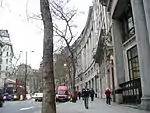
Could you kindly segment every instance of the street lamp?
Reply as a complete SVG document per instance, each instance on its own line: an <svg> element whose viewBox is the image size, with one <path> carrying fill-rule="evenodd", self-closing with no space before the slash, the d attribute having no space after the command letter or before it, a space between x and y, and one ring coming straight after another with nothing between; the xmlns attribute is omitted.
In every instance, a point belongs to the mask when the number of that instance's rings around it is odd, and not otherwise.
<svg viewBox="0 0 150 113"><path fill-rule="evenodd" d="M28 56L27 58L28 52L26 51L25 66L25 76L24 80L25 78L24 82L25 94L25 98L26 100L27 88L27 82L26 84L27 78L27 70L28 72L27 67L27 62L28 64L27 60L28 62ZM24 51L19 51L22 52ZM35 51L30 51L33 52Z"/></svg>
<svg viewBox="0 0 150 113"><path fill-rule="evenodd" d="M65 63L64 66L65 67L68 65Z"/></svg>

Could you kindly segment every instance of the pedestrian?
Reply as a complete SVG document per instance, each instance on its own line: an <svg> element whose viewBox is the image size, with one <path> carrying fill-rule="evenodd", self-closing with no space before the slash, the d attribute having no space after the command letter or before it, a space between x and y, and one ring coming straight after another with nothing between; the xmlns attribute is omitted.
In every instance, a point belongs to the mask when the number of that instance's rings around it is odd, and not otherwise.
<svg viewBox="0 0 150 113"><path fill-rule="evenodd" d="M109 88L107 88L105 92L106 98L106 104L110 104L108 105L112 104L110 103L111 99L111 92Z"/></svg>
<svg viewBox="0 0 150 113"><path fill-rule="evenodd" d="M95 92L93 88L90 90L90 93L91 101L94 101L94 98Z"/></svg>
<svg viewBox="0 0 150 113"><path fill-rule="evenodd" d="M74 91L73 93L72 91L71 98L71 102L72 102L76 103L77 99L78 96L76 91Z"/></svg>
<svg viewBox="0 0 150 113"><path fill-rule="evenodd" d="M77 96L78 98L78 94L76 90L74 93L75 101L75 103L78 99Z"/></svg>
<svg viewBox="0 0 150 113"><path fill-rule="evenodd" d="M88 109L89 108L88 104L89 96L90 92L88 88L84 88L86 89L82 89L82 95L84 100L85 108Z"/></svg>
<svg viewBox="0 0 150 113"><path fill-rule="evenodd" d="M80 101L81 96L81 92L79 90L78 95Z"/></svg>

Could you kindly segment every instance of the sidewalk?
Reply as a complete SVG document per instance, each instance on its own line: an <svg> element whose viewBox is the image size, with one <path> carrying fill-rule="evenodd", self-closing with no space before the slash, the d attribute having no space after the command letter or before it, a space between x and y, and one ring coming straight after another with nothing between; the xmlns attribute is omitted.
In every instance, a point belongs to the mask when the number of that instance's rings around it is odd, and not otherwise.
<svg viewBox="0 0 150 113"><path fill-rule="evenodd" d="M59 104L57 107L57 113L150 113L149 111L145 111L131 108L123 106L124 105L118 105L114 103L111 104L113 105L106 105L104 101L104 100L96 99L94 102L90 102L89 105L89 109L85 109L84 106L83 102L84 101L80 100L76 103L72 103L70 102Z"/></svg>

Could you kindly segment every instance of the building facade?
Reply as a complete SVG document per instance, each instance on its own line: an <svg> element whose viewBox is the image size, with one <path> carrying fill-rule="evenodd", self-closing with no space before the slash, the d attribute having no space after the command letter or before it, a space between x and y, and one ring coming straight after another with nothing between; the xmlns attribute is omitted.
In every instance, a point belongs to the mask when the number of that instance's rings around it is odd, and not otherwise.
<svg viewBox="0 0 150 113"><path fill-rule="evenodd" d="M105 97L105 91L107 87L112 88L110 73L111 71L110 59L109 59L112 53L112 43L110 33L110 20L108 15L109 15L106 9L99 1L100 0L94 0L93 3L93 4L94 5L89 8L89 12L86 24L80 36L79 44L78 42L77 45L78 45L76 48L77 64L76 79L76 89L79 90L80 90L85 87L92 88L94 88L95 92L96 92L98 97L103 98Z"/></svg>
<svg viewBox="0 0 150 113"><path fill-rule="evenodd" d="M15 79L19 79L18 80L19 85L25 86L25 78L26 64L21 64L17 66L17 71L15 77ZM33 70L30 65L27 65L27 73L26 84L27 92L30 92L28 93L32 92L31 89L33 89L29 86L32 86L33 82L32 79L35 78L31 76L33 76Z"/></svg>
<svg viewBox="0 0 150 113"><path fill-rule="evenodd" d="M14 55L12 46L8 31L6 30L0 30L0 41L1 45L0 54L1 59L0 70L0 85L1 83L0 87L3 87L4 81L6 78L7 77L8 77L12 70L12 60Z"/></svg>
<svg viewBox="0 0 150 113"><path fill-rule="evenodd" d="M80 37L82 37L79 45L80 51L76 53L81 54L81 66L82 72L81 74L77 73L76 82L76 86L77 90L82 90L80 89L86 86L89 88L94 87L94 89L101 98L105 97L104 92L107 87L112 90L113 101L118 103L133 104L141 105L141 108L148 109L150 108L150 89L149 91L150 83L149 69L150 62L149 64L150 48L150 18L149 9L150 2L145 0L93 0L93 6L90 7L89 13L86 25Z"/></svg>
<svg viewBox="0 0 150 113"><path fill-rule="evenodd" d="M128 104L135 104L139 105L140 103L140 107L144 109L150 109L150 89L149 91L150 84L149 67L150 45L149 41L150 37L150 16L149 12L150 8L149 9L150 2L147 0L100 0L103 5L106 6L108 12L109 12L111 20L112 25L111 27L111 31L113 46L114 65L115 85L115 91L116 91L115 95L117 102L120 102ZM121 95L122 99L118 97L118 94Z"/></svg>
<svg viewBox="0 0 150 113"><path fill-rule="evenodd" d="M89 12L86 24L80 36L80 39L78 43L77 42L78 46L76 48L77 63L76 68L77 66L76 77L76 89L79 90L80 90L85 87L92 88L94 88L95 92L99 95L100 91L99 83L98 79L99 79L97 75L99 72L99 67L98 65L93 58L94 49L97 47L98 43L98 38L95 37L96 34L94 30L95 29L94 16L93 6L90 6L89 11Z"/></svg>

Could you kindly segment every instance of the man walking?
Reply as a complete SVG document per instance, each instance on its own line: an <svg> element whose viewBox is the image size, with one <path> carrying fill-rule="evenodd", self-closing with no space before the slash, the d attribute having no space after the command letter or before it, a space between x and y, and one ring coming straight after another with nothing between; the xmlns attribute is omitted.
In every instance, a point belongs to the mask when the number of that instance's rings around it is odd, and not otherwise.
<svg viewBox="0 0 150 113"><path fill-rule="evenodd" d="M81 96L81 92L79 90L78 95L80 101Z"/></svg>
<svg viewBox="0 0 150 113"><path fill-rule="evenodd" d="M89 89L85 88L86 89L82 89L82 94L84 95L82 95L84 99L85 108L88 109L89 108L88 105L89 96L90 92Z"/></svg>
<svg viewBox="0 0 150 113"><path fill-rule="evenodd" d="M95 93L94 89L92 88L90 92L91 101L94 101L94 97Z"/></svg>

